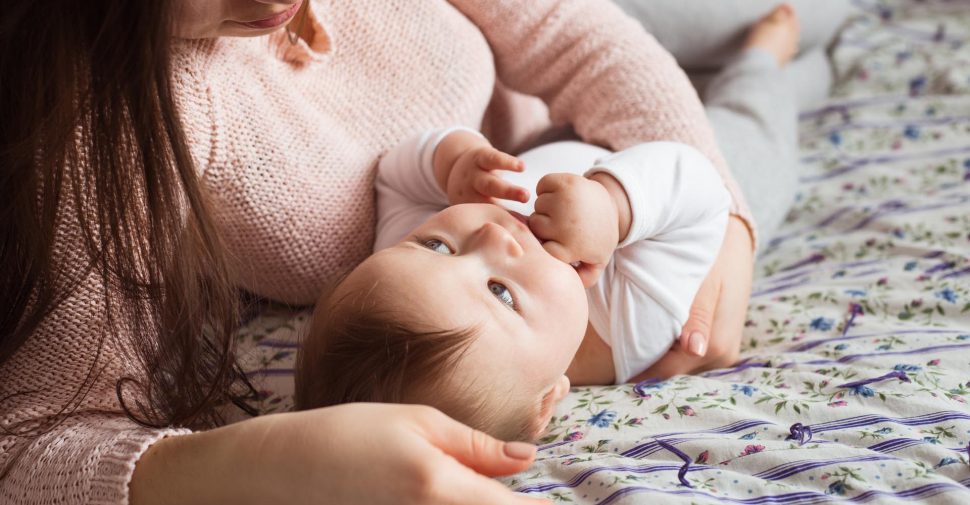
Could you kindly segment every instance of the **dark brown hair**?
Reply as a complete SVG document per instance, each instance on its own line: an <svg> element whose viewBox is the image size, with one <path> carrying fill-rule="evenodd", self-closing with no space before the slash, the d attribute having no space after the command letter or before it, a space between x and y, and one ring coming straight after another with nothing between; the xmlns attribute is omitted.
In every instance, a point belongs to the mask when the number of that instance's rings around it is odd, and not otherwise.
<svg viewBox="0 0 970 505"><path fill-rule="evenodd" d="M221 245L186 144L175 103L171 78L173 0L66 0L53 4L32 0L6 1L0 29L0 168L0 301L0 365L9 360L45 319L93 275L105 296L103 318L109 335L128 338L140 370L115 384L119 401L129 417L147 426L179 425L202 428L221 423L216 407L229 401L242 406L252 390L238 370L232 350L232 337L239 313L239 301L232 287ZM58 243L72 228L80 232L79 242ZM137 398L132 406L124 397ZM99 346L106 345L104 333Z"/></svg>
<svg viewBox="0 0 970 505"><path fill-rule="evenodd" d="M336 298L332 295L318 305L308 331L301 344L297 367L295 398L296 408L302 410L353 402L374 402L430 405L459 421L503 440L527 440L533 437L532 423L538 412L538 402L523 407L514 395L496 395L483 385L460 383L453 373L478 335L478 329L441 329L411 321L408 315L389 309L382 297L370 289L367 294L351 293Z"/></svg>

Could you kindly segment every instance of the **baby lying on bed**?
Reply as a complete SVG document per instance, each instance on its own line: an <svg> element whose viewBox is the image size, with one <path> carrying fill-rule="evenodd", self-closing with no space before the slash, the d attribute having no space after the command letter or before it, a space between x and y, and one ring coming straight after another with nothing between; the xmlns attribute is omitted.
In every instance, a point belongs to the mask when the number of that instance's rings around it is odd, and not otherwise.
<svg viewBox="0 0 970 505"><path fill-rule="evenodd" d="M712 164L692 147L670 142L645 143L617 153L577 142L552 143L514 157L494 149L479 133L461 127L425 133L393 149L380 162L376 181L378 219L375 252L321 299L300 352L295 399L300 410L359 400L433 405L456 419L505 440L537 438L570 385L569 377L602 383L626 382L664 355L680 333L693 298L714 261L727 224L729 196ZM536 188L533 199L525 188Z"/></svg>

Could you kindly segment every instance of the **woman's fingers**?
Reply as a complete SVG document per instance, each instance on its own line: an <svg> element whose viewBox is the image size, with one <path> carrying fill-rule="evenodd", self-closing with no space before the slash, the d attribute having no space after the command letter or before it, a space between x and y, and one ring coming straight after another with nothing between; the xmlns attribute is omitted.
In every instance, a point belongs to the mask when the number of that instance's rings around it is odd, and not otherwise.
<svg viewBox="0 0 970 505"><path fill-rule="evenodd" d="M715 263L700 289L691 308L690 315L681 334L682 349L689 354L706 356L710 358L703 368L712 368L730 365L737 358L751 290L753 263L750 234L742 221L733 215L729 220L724 242Z"/></svg>
<svg viewBox="0 0 970 505"><path fill-rule="evenodd" d="M461 423L434 409L429 409L419 421L419 425L424 429L423 434L430 443L465 466L478 473L489 476L509 475L520 472L528 468L534 460L536 449L534 445L518 442L503 442Z"/></svg>
<svg viewBox="0 0 970 505"><path fill-rule="evenodd" d="M513 492L498 482L465 470L461 471L456 471L447 481L448 491L441 504L467 505L552 505L552 501Z"/></svg>
<svg viewBox="0 0 970 505"><path fill-rule="evenodd" d="M495 504L528 505L549 504L548 501L516 494L500 483L488 477L514 474L526 470L534 460L536 452L535 445L518 442L503 442L454 420L436 409L428 408L421 410L417 421L422 437L448 457L429 465L437 470L428 476L429 481L425 487L430 490L429 502L444 504L475 504L488 505Z"/></svg>
<svg viewBox="0 0 970 505"><path fill-rule="evenodd" d="M720 264L716 262L701 285L692 304L687 322L685 323L680 336L680 345L682 350L693 356L704 356L707 351L708 343L718 299L722 277L719 268Z"/></svg>

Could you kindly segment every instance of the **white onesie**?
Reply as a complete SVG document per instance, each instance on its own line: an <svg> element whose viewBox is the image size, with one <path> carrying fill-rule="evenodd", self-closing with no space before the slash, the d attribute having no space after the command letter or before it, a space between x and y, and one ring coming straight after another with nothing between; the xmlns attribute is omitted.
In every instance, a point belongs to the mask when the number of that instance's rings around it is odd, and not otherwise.
<svg viewBox="0 0 970 505"><path fill-rule="evenodd" d="M618 246L597 284L587 290L591 325L611 348L617 383L626 382L663 356L680 334L697 291L717 256L726 230L730 197L711 161L690 146L672 142L649 142L615 153L581 142L559 142L537 147L518 156L526 166L524 173L498 171L504 179L530 190L531 198L527 204L502 200L502 206L528 216L534 211L536 182L547 173L564 172L585 175L605 171L622 184L630 202L632 218L629 234ZM375 251L394 245L434 214L448 207L447 195L435 182L432 165L434 150L443 138L458 129L475 132L459 127L424 132L389 151L380 162L377 175L377 225Z"/></svg>

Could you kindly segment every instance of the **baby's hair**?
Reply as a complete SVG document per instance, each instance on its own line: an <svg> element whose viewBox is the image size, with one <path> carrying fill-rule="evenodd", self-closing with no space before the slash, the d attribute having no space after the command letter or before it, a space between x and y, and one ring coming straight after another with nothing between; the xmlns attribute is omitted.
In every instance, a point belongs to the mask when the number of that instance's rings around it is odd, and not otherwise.
<svg viewBox="0 0 970 505"><path fill-rule="evenodd" d="M527 402L527 408L512 399L517 395L491 393L472 384L459 384L454 371L480 332L477 328L449 329L424 328L401 313L384 307L389 304L374 288L364 293L352 293L336 298L333 294L317 307L308 332L302 342L298 360L295 396L296 409L303 410L353 402L374 402L430 405L459 421L503 440L529 440L534 436L533 419L537 416L539 405Z"/></svg>

